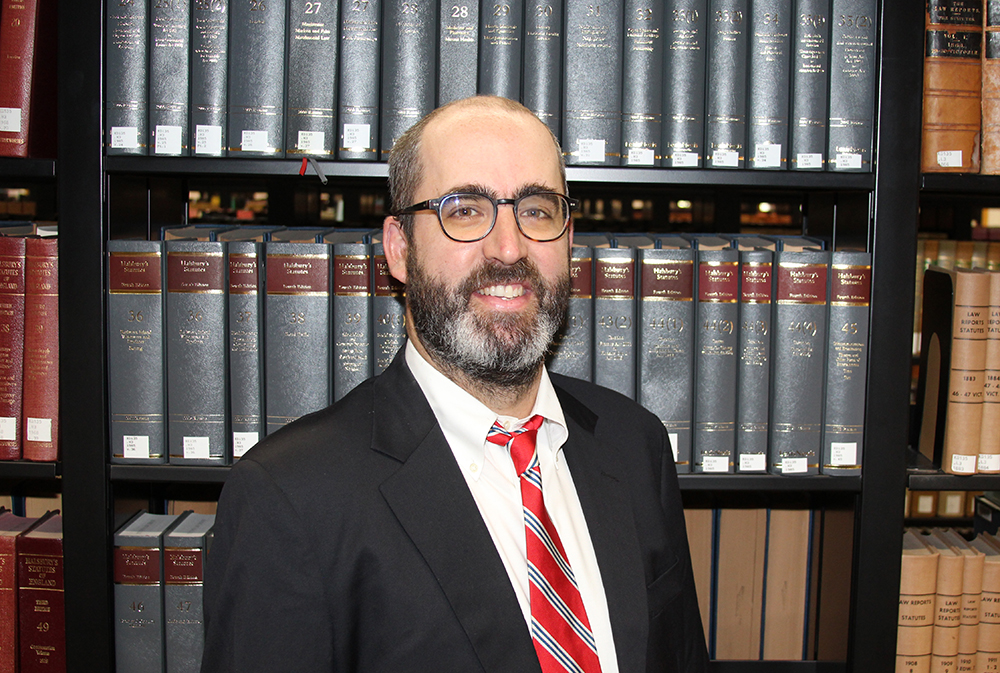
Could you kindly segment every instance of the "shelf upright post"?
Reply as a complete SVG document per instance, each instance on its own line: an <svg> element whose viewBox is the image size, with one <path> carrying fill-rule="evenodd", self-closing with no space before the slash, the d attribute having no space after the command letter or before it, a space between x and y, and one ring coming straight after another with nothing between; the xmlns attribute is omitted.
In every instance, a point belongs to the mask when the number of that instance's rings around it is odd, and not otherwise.
<svg viewBox="0 0 1000 673"><path fill-rule="evenodd" d="M105 372L104 247L105 239L103 133L103 55L104 33L103 2L60 3L58 39L58 126L57 195L59 200L60 296L60 431L64 514L64 567L68 671L113 671L109 490L106 476L107 421Z"/></svg>
<svg viewBox="0 0 1000 673"><path fill-rule="evenodd" d="M882 0L879 23L878 118L876 133L876 182L872 200L872 225L869 232L869 249L873 255L870 341L865 444L861 499L856 522L849 669L857 673L892 670L894 666L905 480L905 452L907 447L913 294L919 191L919 143L921 123L923 4L905 0Z"/></svg>

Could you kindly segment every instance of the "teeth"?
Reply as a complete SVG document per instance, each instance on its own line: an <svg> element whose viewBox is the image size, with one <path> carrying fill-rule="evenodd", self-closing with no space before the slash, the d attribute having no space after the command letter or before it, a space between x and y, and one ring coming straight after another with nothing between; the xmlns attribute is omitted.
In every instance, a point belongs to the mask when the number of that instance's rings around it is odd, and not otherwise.
<svg viewBox="0 0 1000 673"><path fill-rule="evenodd" d="M483 288L479 292L484 295L508 299L524 295L524 288L520 285L497 285Z"/></svg>

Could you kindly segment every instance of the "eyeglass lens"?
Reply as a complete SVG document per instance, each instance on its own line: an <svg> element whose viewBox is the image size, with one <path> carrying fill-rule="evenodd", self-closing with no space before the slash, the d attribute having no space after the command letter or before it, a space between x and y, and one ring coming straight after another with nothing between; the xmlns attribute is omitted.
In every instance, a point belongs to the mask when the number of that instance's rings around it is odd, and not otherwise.
<svg viewBox="0 0 1000 673"><path fill-rule="evenodd" d="M475 240L484 237L494 223L496 205L486 196L474 194L453 194L443 200L439 208L441 222L447 234L458 240ZM561 196L552 194L531 194L518 199L514 206L516 219L523 233L530 238L543 241L560 237L569 219L569 206Z"/></svg>

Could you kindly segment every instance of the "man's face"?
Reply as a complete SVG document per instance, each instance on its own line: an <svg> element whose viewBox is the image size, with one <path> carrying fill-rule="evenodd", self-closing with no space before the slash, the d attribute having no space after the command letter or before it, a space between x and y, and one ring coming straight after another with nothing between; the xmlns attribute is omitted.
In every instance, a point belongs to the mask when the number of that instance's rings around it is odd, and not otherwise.
<svg viewBox="0 0 1000 673"><path fill-rule="evenodd" d="M495 227L485 239L470 243L455 242L443 235L435 212L417 213L406 255L407 294L412 326L426 349L446 363L483 382L496 385L525 385L533 379L556 330L564 320L569 294L569 235L548 243L531 242L519 232L510 206L500 206ZM424 178L415 196L416 202L458 191L483 192L495 198L515 198L531 191L563 191L555 149L545 128L527 116L495 113L459 113L436 121L425 129L422 147Z"/></svg>

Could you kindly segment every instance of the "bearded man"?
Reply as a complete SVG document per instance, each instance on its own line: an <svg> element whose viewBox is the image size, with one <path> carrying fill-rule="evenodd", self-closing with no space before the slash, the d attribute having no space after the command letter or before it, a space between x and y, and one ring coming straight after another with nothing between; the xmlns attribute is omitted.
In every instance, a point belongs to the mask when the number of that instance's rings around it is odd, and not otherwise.
<svg viewBox="0 0 1000 673"><path fill-rule="evenodd" d="M704 671L707 661L672 454L663 426L653 415L613 391L546 372L544 356L568 309L572 210L559 145L547 128L523 106L503 98L477 97L445 105L418 122L394 145L388 169L393 212L384 222L383 241L390 272L406 285L407 342L385 373L362 384L334 406L298 420L267 438L235 464L222 493L205 586L207 633L203 671L574 672Z"/></svg>

